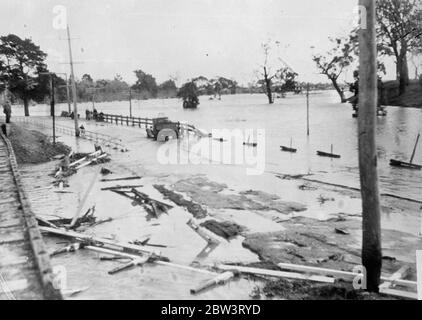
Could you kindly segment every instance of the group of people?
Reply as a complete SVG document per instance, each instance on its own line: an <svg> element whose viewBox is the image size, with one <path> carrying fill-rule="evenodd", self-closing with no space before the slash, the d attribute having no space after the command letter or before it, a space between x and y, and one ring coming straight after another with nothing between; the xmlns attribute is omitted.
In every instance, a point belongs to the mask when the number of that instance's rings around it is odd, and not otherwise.
<svg viewBox="0 0 422 320"><path fill-rule="evenodd" d="M353 109L356 113L358 112L359 104L359 73L358 71L354 71L353 75L355 80L355 82L350 85L350 92L354 93L354 95L348 100L352 105ZM377 108L377 112L384 111L383 103L385 102L384 95L385 91L384 86L382 81L379 77L378 80L378 91Z"/></svg>
<svg viewBox="0 0 422 320"><path fill-rule="evenodd" d="M104 121L104 116L103 112L98 113L98 112L94 107L94 110L92 112L89 110L88 109L85 111L86 115L86 120L90 120L101 121L99 122Z"/></svg>

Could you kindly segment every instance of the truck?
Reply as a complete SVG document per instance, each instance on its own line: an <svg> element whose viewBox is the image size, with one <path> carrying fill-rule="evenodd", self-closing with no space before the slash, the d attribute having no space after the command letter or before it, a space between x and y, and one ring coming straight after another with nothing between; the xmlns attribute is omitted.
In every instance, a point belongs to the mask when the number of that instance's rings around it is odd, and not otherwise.
<svg viewBox="0 0 422 320"><path fill-rule="evenodd" d="M152 124L146 130L148 138L150 138L156 141L162 142L166 142L170 140L179 139L181 132L181 127L180 122L174 122L169 120L168 117L161 117L152 119Z"/></svg>

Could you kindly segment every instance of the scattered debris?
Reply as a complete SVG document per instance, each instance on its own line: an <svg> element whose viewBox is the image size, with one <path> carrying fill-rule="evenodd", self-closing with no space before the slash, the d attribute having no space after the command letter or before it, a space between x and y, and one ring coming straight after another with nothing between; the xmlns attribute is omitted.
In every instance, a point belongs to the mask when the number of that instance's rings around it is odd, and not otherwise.
<svg viewBox="0 0 422 320"><path fill-rule="evenodd" d="M132 187L130 190L123 190L124 188L112 188L108 190L118 194L126 197L134 201L134 203L143 206L144 208L151 217L158 218L161 213L168 213L168 211L174 207L167 204L151 198L146 194L139 191Z"/></svg>
<svg viewBox="0 0 422 320"><path fill-rule="evenodd" d="M321 194L318 198L319 203L322 204L323 204L330 201L331 202L336 200L333 198L329 198L322 195Z"/></svg>
<svg viewBox="0 0 422 320"><path fill-rule="evenodd" d="M335 232L339 234L345 235L349 235L351 233L347 231L348 230L337 228L335 228Z"/></svg>
<svg viewBox="0 0 422 320"><path fill-rule="evenodd" d="M123 251L141 255L150 254L158 259L163 258L160 251L154 250L131 244L123 242L119 242L98 237L96 237L73 231L68 231L56 228L52 228L48 227L40 226L40 230L47 233L66 238L71 239L77 242L83 242L88 243L91 245L83 247L85 248L95 246L100 246L104 249L109 248L115 251L115 255L123 255Z"/></svg>
<svg viewBox="0 0 422 320"><path fill-rule="evenodd" d="M299 186L298 187L299 190L306 191L312 191L317 190L317 187L314 187L309 184L310 183L307 183L303 184Z"/></svg>
<svg viewBox="0 0 422 320"><path fill-rule="evenodd" d="M161 185L154 185L154 188L160 192L164 197L165 199L169 199L170 200L179 206L181 206L187 209L189 213L190 213L197 219L201 219L206 217L207 215L207 210L205 209L200 205L191 201L187 200L181 195L177 193L166 188L165 186Z"/></svg>
<svg viewBox="0 0 422 320"><path fill-rule="evenodd" d="M166 248L169 246L157 244L153 244L149 243L150 239L151 238L147 238L143 240L135 240L129 243L142 246L156 247L159 248Z"/></svg>
<svg viewBox="0 0 422 320"><path fill-rule="evenodd" d="M229 240L237 236L243 232L244 228L232 222L225 221L223 222L219 222L215 220L208 220L199 225L209 230L219 236L227 240Z"/></svg>
<svg viewBox="0 0 422 320"><path fill-rule="evenodd" d="M100 172L102 175L108 175L114 173L108 169L103 167Z"/></svg>
<svg viewBox="0 0 422 320"><path fill-rule="evenodd" d="M40 226L45 226L55 228L64 228L68 230L76 230L82 227L92 227L97 226L104 223L113 221L113 219L109 218L102 220L97 220L97 217L95 217L95 206L91 207L93 208L88 209L86 213L82 217L76 218L74 223L72 226L72 222L74 219L67 218L63 218L49 219L48 220L37 217L37 220Z"/></svg>

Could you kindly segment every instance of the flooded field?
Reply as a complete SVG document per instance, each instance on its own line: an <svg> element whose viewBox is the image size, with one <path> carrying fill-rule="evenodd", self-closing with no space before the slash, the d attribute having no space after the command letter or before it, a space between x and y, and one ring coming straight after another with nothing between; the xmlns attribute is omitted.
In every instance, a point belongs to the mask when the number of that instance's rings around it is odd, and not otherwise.
<svg viewBox="0 0 422 320"><path fill-rule="evenodd" d="M306 191L299 191L304 181L285 179L285 175L310 175L309 179L351 187L359 187L357 155L357 120L353 119L350 106L336 103L338 98L332 91L311 95L310 114L310 138L306 134L306 100L302 95L279 99L271 106L267 105L263 95L247 95L223 96L221 101L202 99L199 109L194 111L184 111L179 100L133 101L133 115L144 117L168 116L171 120L187 122L209 132L215 129L263 129L262 134L265 142L264 172L259 175L247 175L245 170L251 167L246 164L160 164L163 145L170 152L175 149L188 156L198 152L197 145L211 141L187 136L179 143L173 140L165 145L147 139L143 129L84 121L85 108L92 109L92 104L80 104L81 121L87 130L119 137L129 151L109 150L113 161L105 166L113 172L113 177L138 175L143 178L129 183L144 185L139 189L156 199L169 202L152 186L156 184L169 186L208 209L209 218L232 221L247 228L249 233L284 231L282 221L299 216L324 220L341 214L355 217L360 215L361 205L359 197L324 185L308 185ZM33 166L23 166L22 173L36 215L72 217L79 208L83 212L94 205L99 219L113 218L112 222L91 228L86 232L128 242L144 236L151 236L151 243L164 244L163 254L175 263L190 265L207 244L185 224L193 216L181 207L176 207L158 219L149 220L142 208L133 205L131 201L113 193L100 190L117 183L100 182L99 167L86 167L69 179L68 193L58 193L51 185L55 163ZM128 299L191 298L188 288L208 276L161 266L145 266L114 276L107 275L107 271L114 267L113 262L99 262L97 254L82 251L53 258L53 264L67 266L70 287L90 286L88 290L76 297L82 299L109 299L119 298ZM389 168L389 158L409 159L414 141L422 123L422 110L390 107L388 117L378 119L379 166L382 192L422 201L422 172ZM382 218L382 228L409 234L409 242L415 243L420 230L420 204L415 203L415 207L410 210L386 206ZM230 241L221 240L221 244L200 261L201 266L224 262L248 264L260 261L258 255L242 247L243 236ZM250 293L259 282L242 279L198 296L199 299L248 299ZM79 152L93 152L93 143L59 133L58 139ZM106 113L128 115L129 102L96 104L97 110ZM384 253L410 262L414 262L414 252L388 245L384 248ZM334 144L334 152L342 155L341 159L334 160L316 157L316 150L330 151L330 144ZM48 106L35 106L30 111L40 121L48 121ZM289 145L291 138L298 154L287 154L280 151L280 145ZM59 239L47 238L47 243L51 249L64 245ZM72 121L65 119L56 119L59 125L72 127ZM422 163L422 148L415 158L415 163ZM50 136L52 129L33 126ZM56 115L67 109L67 105L60 105ZM212 140L211 144L224 147L224 143ZM92 180L96 181L91 191L88 187ZM356 231L357 249L360 236ZM14 116L21 112L15 108ZM87 202L82 201L88 192Z"/></svg>

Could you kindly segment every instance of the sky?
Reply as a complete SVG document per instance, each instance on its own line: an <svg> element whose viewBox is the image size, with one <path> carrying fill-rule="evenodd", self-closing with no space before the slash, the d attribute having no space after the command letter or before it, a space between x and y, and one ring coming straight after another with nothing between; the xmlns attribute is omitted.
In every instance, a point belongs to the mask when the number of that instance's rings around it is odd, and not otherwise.
<svg viewBox="0 0 422 320"><path fill-rule="evenodd" d="M235 79L243 85L257 80L256 72L264 60L261 44L270 40L279 42L279 46L273 49L272 54L281 57L299 76L299 81L327 82L326 77L319 75L312 58L312 52L326 52L329 48L329 37L344 36L351 30L355 19L354 10L357 6L358 0L125 0L0 0L0 35L15 34L23 38L30 38L48 54L47 63L51 71L69 73L69 61L66 31L60 28L61 8L65 9L71 34L76 77L81 78L86 72L96 79L111 79L118 73L129 83L135 83L134 70L140 69L151 74L161 83L173 76L179 78L179 83L200 75L211 77L222 76ZM344 76L350 80L352 74L351 70ZM389 75L393 74L393 65L389 65Z"/></svg>

